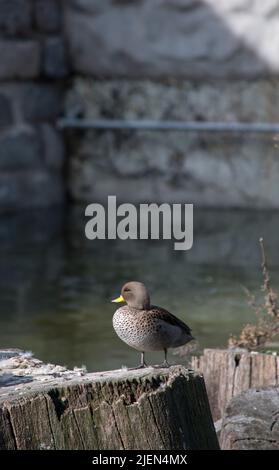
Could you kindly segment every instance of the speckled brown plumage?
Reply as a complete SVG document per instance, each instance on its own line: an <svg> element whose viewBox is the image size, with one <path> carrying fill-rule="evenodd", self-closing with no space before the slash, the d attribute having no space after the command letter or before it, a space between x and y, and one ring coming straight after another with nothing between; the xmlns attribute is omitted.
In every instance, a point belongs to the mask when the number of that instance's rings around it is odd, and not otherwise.
<svg viewBox="0 0 279 470"><path fill-rule="evenodd" d="M149 351L165 351L169 348L177 347L185 344L193 339L190 328L182 321L166 310L160 307L150 305L149 295L145 286L141 283L133 281L124 285L121 292L121 296L117 301L125 300L128 305L123 306L116 310L113 317L113 326L120 339L132 347L142 352Z"/></svg>

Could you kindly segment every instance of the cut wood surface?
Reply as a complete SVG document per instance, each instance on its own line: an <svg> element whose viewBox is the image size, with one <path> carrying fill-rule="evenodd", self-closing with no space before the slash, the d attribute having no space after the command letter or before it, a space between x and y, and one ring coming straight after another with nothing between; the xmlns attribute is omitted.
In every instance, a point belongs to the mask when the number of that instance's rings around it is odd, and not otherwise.
<svg viewBox="0 0 279 470"><path fill-rule="evenodd" d="M227 450L279 450L279 387L267 387L265 388L255 388L247 390L231 400L225 412L221 431L220 442L222 449Z"/></svg>
<svg viewBox="0 0 279 470"><path fill-rule="evenodd" d="M279 356L252 352L240 350L229 350L205 349L202 356L198 357L192 357L191 367L203 374L214 422L222 418L224 411L229 402L233 397L250 388L273 385L279 385Z"/></svg>
<svg viewBox="0 0 279 470"><path fill-rule="evenodd" d="M69 370L64 367L46 364L19 350L5 350L0 353L0 449L192 449L219 449L204 383L202 376L181 366L173 366L168 369L152 368L133 370L123 369L105 372L89 373L82 369Z"/></svg>

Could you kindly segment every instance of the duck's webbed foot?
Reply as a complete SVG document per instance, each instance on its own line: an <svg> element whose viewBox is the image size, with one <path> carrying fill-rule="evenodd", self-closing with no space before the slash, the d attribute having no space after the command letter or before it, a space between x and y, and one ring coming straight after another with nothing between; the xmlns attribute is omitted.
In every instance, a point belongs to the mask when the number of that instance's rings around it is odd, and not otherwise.
<svg viewBox="0 0 279 470"><path fill-rule="evenodd" d="M148 366L145 361L144 356L144 352L142 352L141 355L141 361L139 365L135 367L127 369L130 370L135 370L144 368L148 367Z"/></svg>
<svg viewBox="0 0 279 470"><path fill-rule="evenodd" d="M168 352L166 348L165 347L164 352L165 356L164 361L160 367L163 368L169 368L170 366L169 362L168 364L167 356L167 352Z"/></svg>
<svg viewBox="0 0 279 470"><path fill-rule="evenodd" d="M133 367L127 369L129 370L135 370L142 369L147 367L149 366L145 363L143 364L138 364L140 365Z"/></svg>
<svg viewBox="0 0 279 470"><path fill-rule="evenodd" d="M166 360L161 364L157 365L153 366L153 367L158 369L165 368L169 368L170 366L170 365Z"/></svg>
<svg viewBox="0 0 279 470"><path fill-rule="evenodd" d="M170 365L167 360L164 360L164 361L161 365L160 367L163 368L169 368L170 366Z"/></svg>

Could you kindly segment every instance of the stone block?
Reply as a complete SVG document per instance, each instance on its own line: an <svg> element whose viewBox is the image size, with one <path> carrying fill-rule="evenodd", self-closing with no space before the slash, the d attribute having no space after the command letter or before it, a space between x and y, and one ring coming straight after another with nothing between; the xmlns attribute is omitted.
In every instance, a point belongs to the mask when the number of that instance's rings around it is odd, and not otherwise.
<svg viewBox="0 0 279 470"><path fill-rule="evenodd" d="M190 201L202 206L221 207L279 208L278 190L279 170L279 150L275 147L274 134L268 135L183 132L167 131L83 132L80 146L71 154L70 189L75 200L88 200L100 198L106 194L116 194L123 200L132 198L134 202L155 201ZM279 105L278 84L265 79L253 82L242 80L232 81L213 81L205 80L201 82L182 80L159 82L147 80L85 80L77 78L73 90L84 110L85 118L92 119L101 118L177 120L196 121L244 121L279 122ZM72 100L68 99L68 109L70 113Z"/></svg>
<svg viewBox="0 0 279 470"><path fill-rule="evenodd" d="M279 96L278 92L279 80L262 79L257 81L239 80L209 80L205 77L203 81L187 80L161 80L157 81L145 79L134 80L124 79L85 79L78 77L73 82L73 86L67 97L66 102L69 106L69 113L73 101L83 109L85 116L89 118L98 118L102 117L120 119L156 119L202 121L240 121L279 122Z"/></svg>
<svg viewBox="0 0 279 470"><path fill-rule="evenodd" d="M44 169L30 170L0 173L0 212L19 210L23 208L36 208L62 204L65 199L63 179L61 173L55 172L49 172Z"/></svg>
<svg viewBox="0 0 279 470"><path fill-rule="evenodd" d="M8 37L15 36L24 36L30 33L32 25L32 2L29 0L0 0L0 28L1 34Z"/></svg>
<svg viewBox="0 0 279 470"><path fill-rule="evenodd" d="M269 209L278 209L279 205L278 193L279 163L278 149L274 148L270 141L263 141L261 137L246 141L236 139L235 142L227 139L220 142L220 136L210 137L206 136L200 137L172 131L151 133L143 132L121 138L111 138L108 133L87 133L79 149L71 155L70 188L74 198L78 201L102 198L106 194L115 194L120 199L138 203L147 201L162 202L175 202L188 201L203 207L227 207Z"/></svg>
<svg viewBox="0 0 279 470"><path fill-rule="evenodd" d="M65 154L64 144L62 136L52 125L48 124L42 124L40 127L40 132L42 143L44 155L44 162L47 168L54 170L59 170L63 167Z"/></svg>
<svg viewBox="0 0 279 470"><path fill-rule="evenodd" d="M51 121L56 119L59 114L63 112L63 88L59 85L53 83L39 82L19 82L15 83L4 83L0 85L0 96L4 96L9 99L10 102L13 109L15 121L19 123L30 122L35 122L36 124L43 121Z"/></svg>
<svg viewBox="0 0 279 470"><path fill-rule="evenodd" d="M0 93L0 129L11 124L13 120L13 116L11 100L6 96L5 95Z"/></svg>
<svg viewBox="0 0 279 470"><path fill-rule="evenodd" d="M56 33L61 29L62 25L62 11L61 4L60 0L35 0L35 23L38 30L45 33Z"/></svg>
<svg viewBox="0 0 279 470"><path fill-rule="evenodd" d="M36 168L42 166L43 163L42 148L39 135L34 129L28 127L24 128L16 128L16 127L0 135L0 171L15 171L28 168Z"/></svg>
<svg viewBox="0 0 279 470"><path fill-rule="evenodd" d="M66 27L73 65L77 72L93 75L128 77L154 77L158 78L171 76L188 78L221 77L253 78L258 76L279 75L279 14L275 0L267 0L263 2L247 0L237 0L223 1L209 0L205 2L189 0L158 0L154 2L147 0L128 2L109 0L104 1L94 0L73 0L67 3Z"/></svg>
<svg viewBox="0 0 279 470"><path fill-rule="evenodd" d="M43 44L42 61L42 71L44 75L50 78L63 78L67 76L69 69L68 70L67 54L65 45L64 41L62 37L50 37L45 39Z"/></svg>
<svg viewBox="0 0 279 470"><path fill-rule="evenodd" d="M40 46L37 40L27 40L23 41L17 40L0 40L0 55L1 59L0 64L0 80L21 79L36 78L40 72Z"/></svg>
<svg viewBox="0 0 279 470"><path fill-rule="evenodd" d="M50 84L36 84L30 83L23 86L18 89L20 106L23 119L29 121L35 121L35 122L55 119L63 110L63 90L58 86Z"/></svg>

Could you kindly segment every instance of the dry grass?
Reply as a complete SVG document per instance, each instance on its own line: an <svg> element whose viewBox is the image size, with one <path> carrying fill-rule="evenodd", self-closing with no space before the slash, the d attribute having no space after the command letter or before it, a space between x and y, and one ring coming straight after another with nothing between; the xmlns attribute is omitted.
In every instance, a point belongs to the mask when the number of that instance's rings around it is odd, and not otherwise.
<svg viewBox="0 0 279 470"><path fill-rule="evenodd" d="M238 336L230 336L228 343L228 347L233 348L238 347L250 350L256 350L265 346L266 342L279 334L279 309L277 301L277 295L272 289L271 285L263 239L259 239L262 257L262 265L263 284L261 289L264 295L263 303L258 304L254 296L246 289L245 289L248 299L248 303L255 313L257 320L255 324L246 324Z"/></svg>

